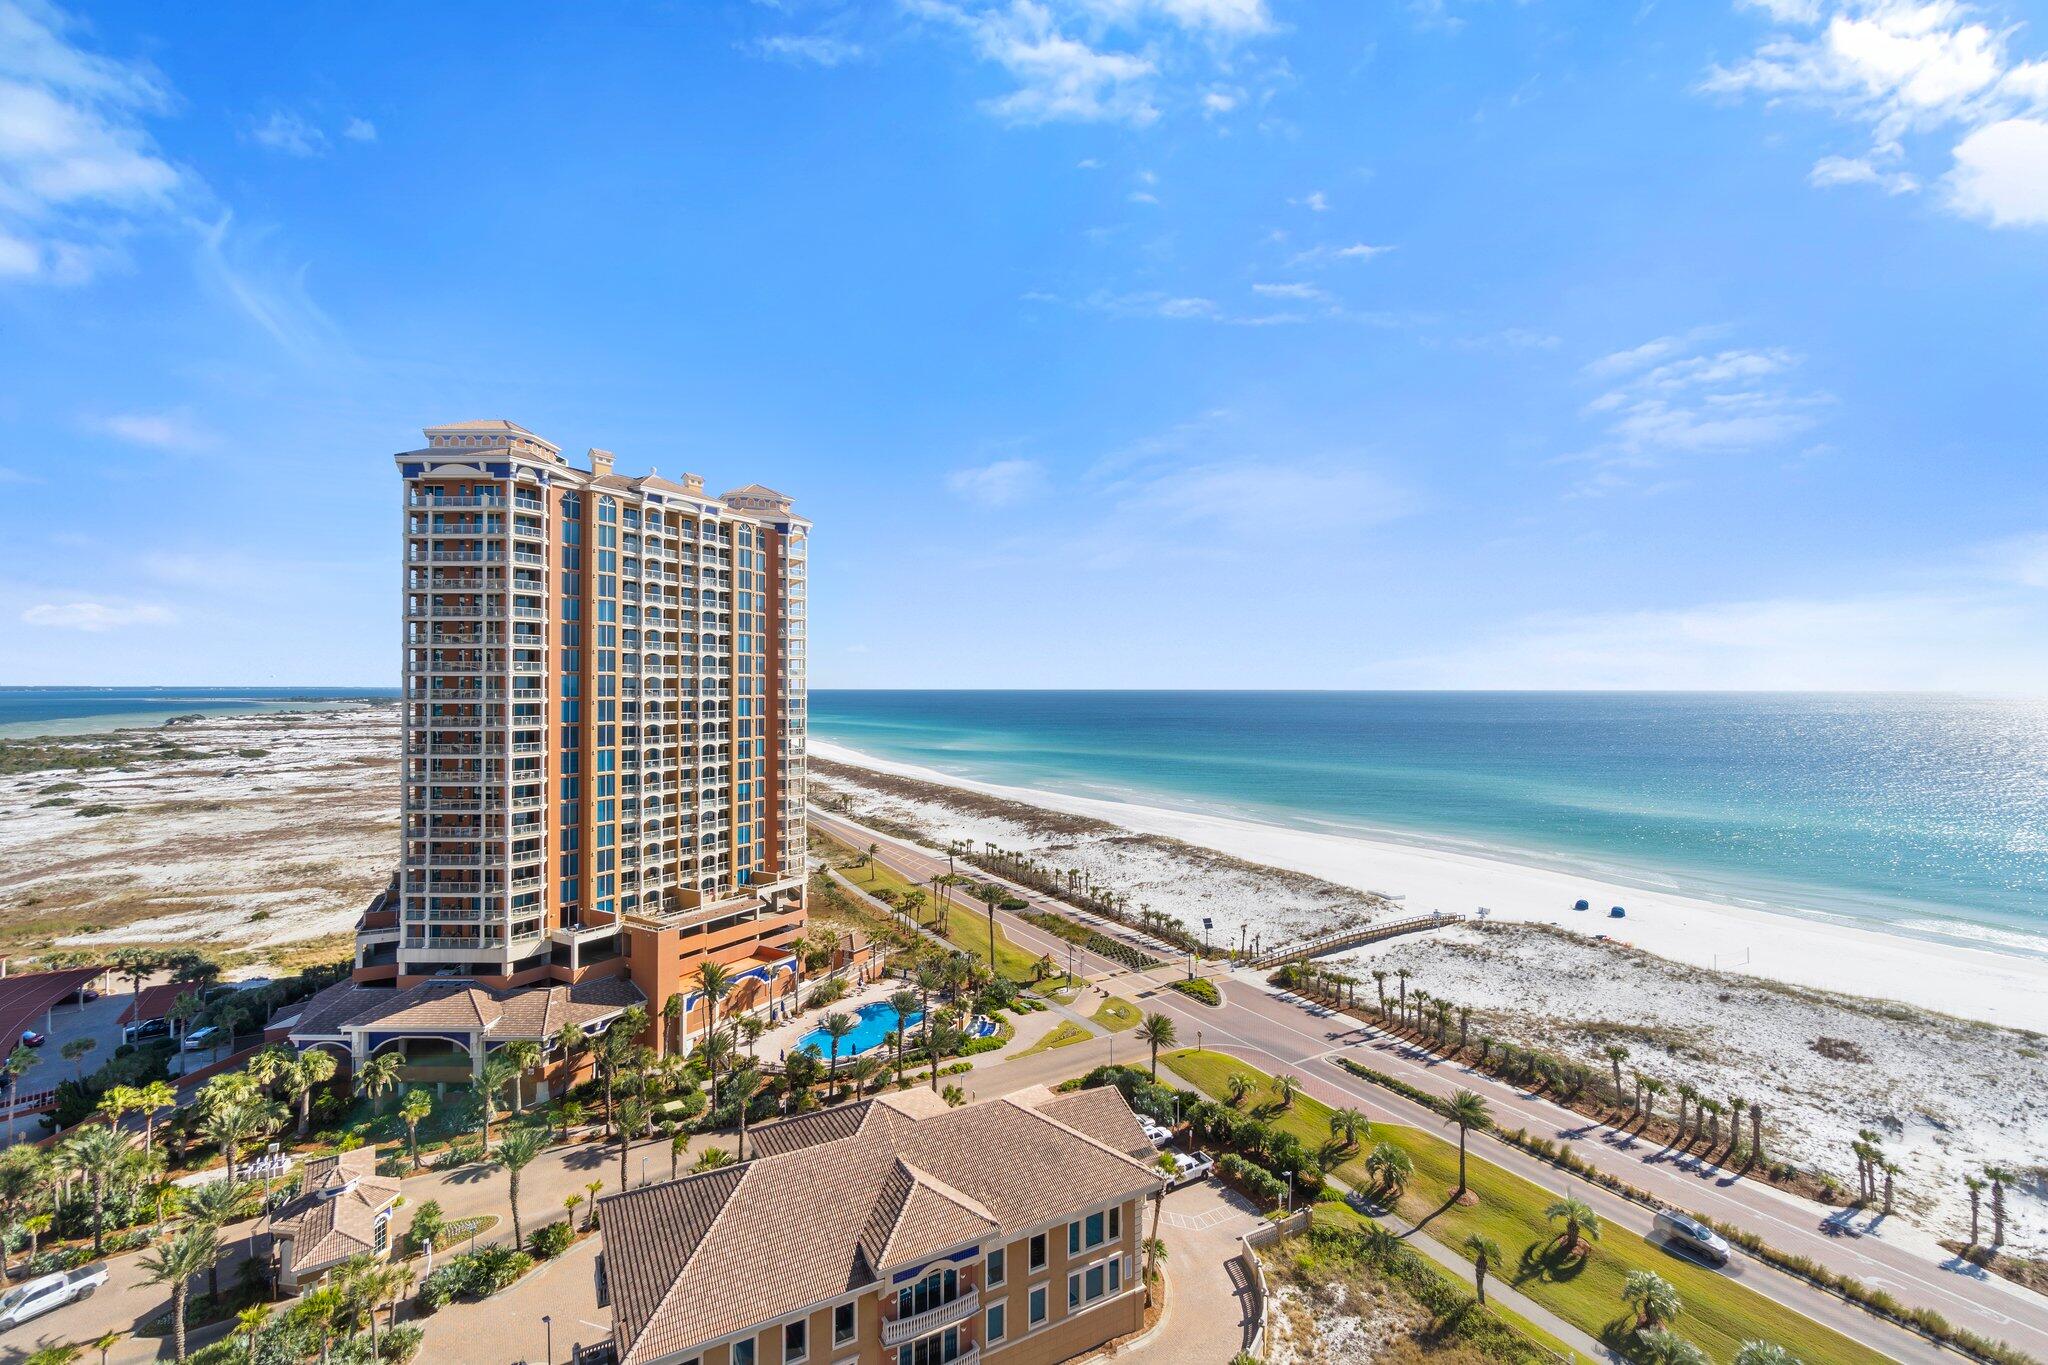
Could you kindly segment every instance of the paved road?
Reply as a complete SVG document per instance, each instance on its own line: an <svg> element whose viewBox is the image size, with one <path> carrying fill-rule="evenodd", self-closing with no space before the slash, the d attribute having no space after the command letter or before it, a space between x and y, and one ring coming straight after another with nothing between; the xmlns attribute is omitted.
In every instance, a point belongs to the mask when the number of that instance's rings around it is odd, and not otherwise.
<svg viewBox="0 0 2048 1365"><path fill-rule="evenodd" d="M1784 1251L1806 1255L1913 1305L1934 1308L1950 1321L2048 1360L2048 1300L1960 1262L1896 1218L1878 1232L1844 1222L1841 1210L1825 1208L1716 1169L1675 1161L1649 1144L1634 1143L1580 1116L1479 1073L1417 1053L1359 1019L1338 1014L1267 986L1259 973L1217 973L1227 1004L1218 1011L1162 988L1181 968L1175 964L1138 975L1082 950L1082 969L1123 978L1115 989L1176 1020L1183 1045L1195 1040L1227 1050L1268 1072L1292 1071L1320 1100L1363 1108L1370 1115L1423 1127L1441 1127L1433 1112L1344 1072L1334 1059L1344 1053L1435 1094L1468 1088L1484 1095L1501 1123L1569 1141L1585 1160L1662 1199L1755 1231ZM1954 1360L1955 1356L1807 1284L1741 1256L1734 1269L1754 1288L1898 1359ZM1490 1138L1483 1143L1487 1159L1550 1187L1570 1182L1609 1219L1646 1235L1652 1230L1647 1210ZM884 864L919 881L945 869L946 859L836 815L813 814L813 823L828 835L864 846L879 843ZM1035 952L1065 945L1027 922L1003 914L1004 933ZM1072 912L1035 892L1017 887L1020 896L1035 905Z"/></svg>

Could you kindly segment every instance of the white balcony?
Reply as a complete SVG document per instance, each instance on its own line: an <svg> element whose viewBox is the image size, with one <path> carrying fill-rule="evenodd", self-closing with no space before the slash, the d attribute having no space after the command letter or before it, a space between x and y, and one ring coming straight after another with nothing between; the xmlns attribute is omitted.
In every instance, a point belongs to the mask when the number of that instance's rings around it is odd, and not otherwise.
<svg viewBox="0 0 2048 1365"><path fill-rule="evenodd" d="M980 1303L978 1290L969 1289L951 1301L908 1317L892 1319L885 1317L880 1328L884 1347L894 1347L932 1332L969 1320L978 1311ZM956 1358L955 1365L976 1353L968 1350Z"/></svg>

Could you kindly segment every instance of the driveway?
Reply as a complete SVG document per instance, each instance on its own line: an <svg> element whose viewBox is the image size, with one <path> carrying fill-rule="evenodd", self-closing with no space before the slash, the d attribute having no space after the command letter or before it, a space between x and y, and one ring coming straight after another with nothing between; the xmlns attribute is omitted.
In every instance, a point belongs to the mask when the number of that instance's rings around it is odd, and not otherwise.
<svg viewBox="0 0 2048 1365"><path fill-rule="evenodd" d="M510 1289L479 1303L454 1303L417 1322L423 1330L421 1361L532 1362L570 1361L575 1344L589 1346L610 1339L611 1309L598 1303L598 1255L601 1239L591 1236L557 1259L542 1265Z"/></svg>
<svg viewBox="0 0 2048 1365"><path fill-rule="evenodd" d="M1262 1222L1254 1205L1212 1179L1169 1192L1163 1203L1160 1235L1166 1247L1167 1294L1165 1311L1148 1340L1117 1353L1117 1361L1135 1361L1150 1365L1223 1365L1249 1344L1258 1310L1239 1255L1241 1237Z"/></svg>

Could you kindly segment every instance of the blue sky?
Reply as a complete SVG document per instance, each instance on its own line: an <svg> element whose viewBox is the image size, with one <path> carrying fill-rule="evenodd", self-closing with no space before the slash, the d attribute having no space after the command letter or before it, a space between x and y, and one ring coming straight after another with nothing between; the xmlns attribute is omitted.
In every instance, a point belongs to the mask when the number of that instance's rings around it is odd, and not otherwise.
<svg viewBox="0 0 2048 1365"><path fill-rule="evenodd" d="M429 422L504 415L572 449L613 448L624 467L780 486L816 521L812 669L815 686L1938 687L2038 692L2048 674L2048 502L2042 420L2048 341L2048 26L2022 6L1918 0L1712 0L1634 5L1496 0L790 0L633 6L0 4L0 683L393 684L398 664L397 487L390 459Z"/></svg>

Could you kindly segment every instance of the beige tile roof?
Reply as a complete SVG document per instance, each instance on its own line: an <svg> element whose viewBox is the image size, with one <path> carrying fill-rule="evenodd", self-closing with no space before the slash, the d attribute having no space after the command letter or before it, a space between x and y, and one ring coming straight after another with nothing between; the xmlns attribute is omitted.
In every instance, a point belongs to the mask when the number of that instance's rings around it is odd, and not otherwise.
<svg viewBox="0 0 2048 1365"><path fill-rule="evenodd" d="M526 435L534 434L524 427L505 419L478 419L436 425L427 430L434 432L470 432L474 433L497 432L508 432Z"/></svg>
<svg viewBox="0 0 2048 1365"><path fill-rule="evenodd" d="M1037 1110L1116 1150L1148 1163L1156 1160L1157 1150L1146 1136L1138 1119L1119 1093L1109 1086L1058 1095L1045 1090L1045 1100L1025 1099Z"/></svg>
<svg viewBox="0 0 2048 1365"><path fill-rule="evenodd" d="M601 1203L606 1271L614 1306L614 1337L624 1365L660 1358L872 1283L889 1270L1008 1229L1023 1230L1155 1188L1158 1172L1124 1148L1115 1109L1150 1154L1120 1095L1110 1088L1084 1104L1059 1106L1045 1090L936 1112L902 1094L765 1125L751 1133L747 1164L610 1197Z"/></svg>
<svg viewBox="0 0 2048 1365"><path fill-rule="evenodd" d="M291 1241L289 1268L295 1275L314 1272L357 1254L374 1252L377 1216L391 1207L401 1192L398 1181L376 1176L376 1154L371 1147L356 1151L310 1161L303 1167L301 1193L278 1209L273 1223L277 1237Z"/></svg>
<svg viewBox="0 0 2048 1365"><path fill-rule="evenodd" d="M494 990L465 981L431 981L400 990L341 982L310 998L290 1028L292 1038L330 1037L349 1029L375 1028L381 1031L483 1031L493 1040L546 1038L570 1021L584 1027L632 1005L644 1003L644 995L626 978L600 978L570 985L540 986Z"/></svg>

